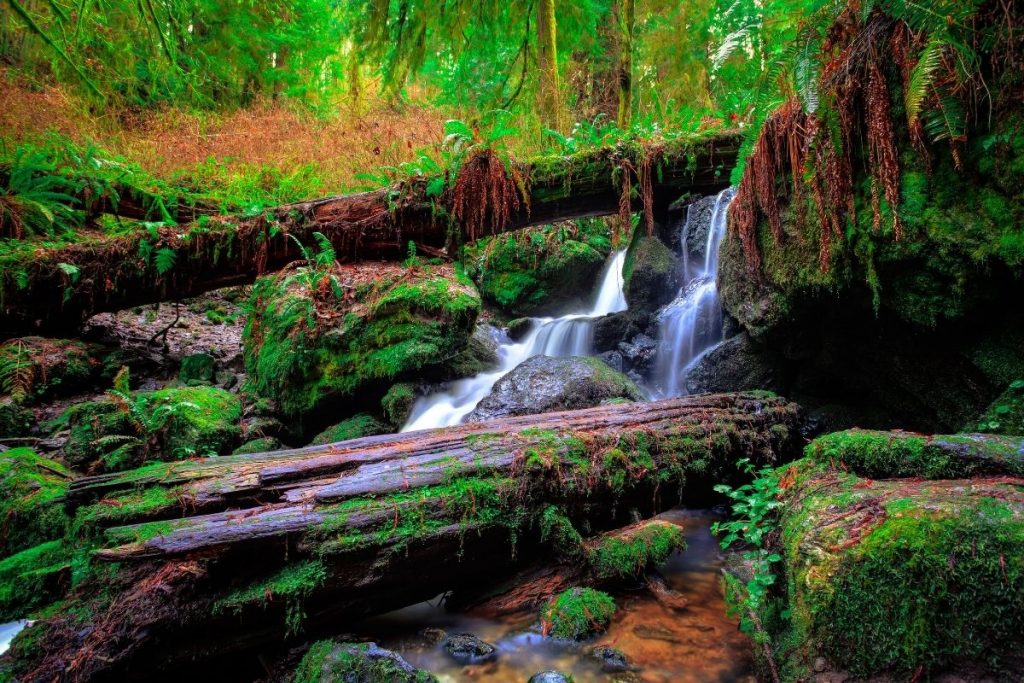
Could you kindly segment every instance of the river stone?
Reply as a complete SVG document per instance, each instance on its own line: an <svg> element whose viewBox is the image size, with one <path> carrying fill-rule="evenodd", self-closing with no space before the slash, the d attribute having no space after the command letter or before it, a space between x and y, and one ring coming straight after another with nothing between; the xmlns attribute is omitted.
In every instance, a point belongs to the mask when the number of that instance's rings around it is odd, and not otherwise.
<svg viewBox="0 0 1024 683"><path fill-rule="evenodd" d="M657 354L658 342L645 334L638 334L632 340L619 343L618 350L625 362L626 366L637 371L642 375L647 373Z"/></svg>
<svg viewBox="0 0 1024 683"><path fill-rule="evenodd" d="M684 219L685 229L681 231L681 248L685 248L691 262L704 258L711 225L711 220L717 199L717 195L709 195L693 202L684 210Z"/></svg>
<svg viewBox="0 0 1024 683"><path fill-rule="evenodd" d="M619 650L605 646L596 646L590 652L590 656L601 663L602 671L606 673L620 673L632 670L630 663L626 656Z"/></svg>
<svg viewBox="0 0 1024 683"><path fill-rule="evenodd" d="M336 643L332 641L319 641L311 647L296 669L295 680L312 683L437 683L438 679L428 672L417 669L396 653L380 647L375 643Z"/></svg>
<svg viewBox="0 0 1024 683"><path fill-rule="evenodd" d="M652 237L640 236L632 243L627 254L623 269L624 291L630 309L637 312L652 312L670 301L676 296L679 286L677 267L678 261L676 255L661 241Z"/></svg>
<svg viewBox="0 0 1024 683"><path fill-rule="evenodd" d="M463 633L448 636L443 645L445 651L457 662L464 665L471 664L478 664L496 659L497 649L492 645L471 634Z"/></svg>
<svg viewBox="0 0 1024 683"><path fill-rule="evenodd" d="M619 344L632 338L641 333L649 319L645 316L639 315L634 311L628 310L603 316L594 320L592 325L593 331L593 345L594 351L599 353L617 349Z"/></svg>
<svg viewBox="0 0 1024 683"><path fill-rule="evenodd" d="M704 354L690 369L685 380L688 393L701 393L735 391L753 389L765 389L780 393L788 393L792 379L790 364L779 354L754 341L747 333L742 333L724 341Z"/></svg>
<svg viewBox="0 0 1024 683"><path fill-rule="evenodd" d="M498 381L492 390L467 417L467 421L476 422L508 416L523 415L584 408L595 406L608 399L619 398L642 400L644 395L635 383L597 358L535 356L525 361Z"/></svg>
<svg viewBox="0 0 1024 683"><path fill-rule="evenodd" d="M572 679L570 676L554 670L543 671L530 677L527 683L571 683Z"/></svg>

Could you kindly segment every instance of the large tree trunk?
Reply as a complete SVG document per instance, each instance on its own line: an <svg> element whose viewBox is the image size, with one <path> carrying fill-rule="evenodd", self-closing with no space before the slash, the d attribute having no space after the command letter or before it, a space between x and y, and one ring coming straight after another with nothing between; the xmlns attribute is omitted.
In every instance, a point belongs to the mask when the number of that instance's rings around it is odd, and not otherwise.
<svg viewBox="0 0 1024 683"><path fill-rule="evenodd" d="M96 553L96 561L117 561L116 569L86 583L52 619L37 627L32 649L14 644L14 659L27 680L50 680L64 671L68 680L147 678L168 670L180 677L185 666L217 667L213 660L293 636L296 628L311 633L344 627L345 622L430 598L447 591L495 584L524 564L551 555L551 520L582 529L584 550L602 532L655 513L736 474L736 459L771 462L792 448L798 409L781 398L757 392L690 397L507 419L452 428L366 438L299 450L161 464L126 473L87 478L75 484L68 497L95 534L105 518L120 525L105 530L106 546Z"/></svg>
<svg viewBox="0 0 1024 683"><path fill-rule="evenodd" d="M451 253L468 238L464 225L450 224L444 198L433 201L426 196L426 179L420 178L407 184L364 193L286 205L254 217L207 217L191 225L138 231L116 237L97 235L63 247L35 247L26 241L0 260L0 339L31 333L70 334L91 314L196 295L212 289L251 282L258 276L302 257L294 241L313 246L313 232L320 232L331 241L340 260L404 259L411 241L422 254ZM618 211L622 184L615 176L641 166L634 150L608 148L564 158L549 158L526 165L530 200L511 215L508 224L491 230L508 230L579 217L610 214ZM684 192L709 194L725 187L738 150L738 136L724 134L697 143L674 143L647 152L657 173L653 183L654 210L662 209ZM105 202L105 210L122 213L128 207L144 212L152 209ZM186 218L207 211L209 207L183 207L177 211ZM165 270L157 269L158 256Z"/></svg>
<svg viewBox="0 0 1024 683"><path fill-rule="evenodd" d="M557 26L555 4L556 0L538 0L537 7L538 69L539 73L538 94L541 117L545 124L556 130L561 130L563 123L557 51Z"/></svg>
<svg viewBox="0 0 1024 683"><path fill-rule="evenodd" d="M615 18L618 31L618 61L616 70L618 91L617 123L620 129L625 130L630 128L632 111L633 37L635 18L635 0L619 0L616 4Z"/></svg>

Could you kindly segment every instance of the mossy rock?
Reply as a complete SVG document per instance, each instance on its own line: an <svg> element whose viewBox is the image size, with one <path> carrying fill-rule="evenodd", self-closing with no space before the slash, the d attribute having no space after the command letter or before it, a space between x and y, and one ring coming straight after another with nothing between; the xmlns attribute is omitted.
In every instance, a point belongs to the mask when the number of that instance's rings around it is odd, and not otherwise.
<svg viewBox="0 0 1024 683"><path fill-rule="evenodd" d="M762 604L761 622L773 632L773 640L788 647L779 657L794 677L819 655L861 679L887 673L898 679L933 673L964 662L998 665L1002 658L1014 656L1024 644L1024 492L1006 477L979 477L971 479L866 479L822 460L823 449L812 442L806 458L776 472L782 489L781 552L785 569L785 596ZM878 456L888 462L899 462L898 456ZM778 617L786 611L788 620Z"/></svg>
<svg viewBox="0 0 1024 683"><path fill-rule="evenodd" d="M180 387L147 392L114 395L108 400L85 402L72 406L58 421L58 425L66 421L69 429L69 438L64 448L64 454L69 463L78 468L92 467L107 471L114 471L136 466L147 460L175 460L201 455L227 454L240 439L241 400L236 395L215 387Z"/></svg>
<svg viewBox="0 0 1024 683"><path fill-rule="evenodd" d="M587 544L587 559L597 577L601 579L625 579L640 576L648 567L655 567L665 562L673 552L686 549L686 542L682 528L665 520L652 520L618 534L608 536L595 543Z"/></svg>
<svg viewBox="0 0 1024 683"><path fill-rule="evenodd" d="M404 425L408 418L417 396L413 386L408 383L400 383L392 386L381 400L381 406L385 417L393 429L398 430Z"/></svg>
<svg viewBox="0 0 1024 683"><path fill-rule="evenodd" d="M981 417L976 424L966 425L967 430L973 429L979 432L1013 435L1024 435L1024 379L1017 379L1012 382L1005 392L1001 394Z"/></svg>
<svg viewBox="0 0 1024 683"><path fill-rule="evenodd" d="M10 396L2 396L0 400L0 438L13 438L26 436L32 429L36 422L36 418L34 412Z"/></svg>
<svg viewBox="0 0 1024 683"><path fill-rule="evenodd" d="M18 552L63 536L69 520L62 503L73 475L63 465L40 456L28 448L16 448L0 453L0 558L6 558Z"/></svg>
<svg viewBox="0 0 1024 683"><path fill-rule="evenodd" d="M284 447L280 440L275 437L261 437L246 442L234 450L231 454L238 455L267 452L279 450Z"/></svg>
<svg viewBox="0 0 1024 683"><path fill-rule="evenodd" d="M182 358L179 373L179 379L183 384L192 385L207 383L212 383L215 377L216 367L216 361L211 355L204 353L196 353Z"/></svg>
<svg viewBox="0 0 1024 683"><path fill-rule="evenodd" d="M512 316L527 316L560 311L587 299L611 249L610 231L605 221L600 219L583 219L574 222L536 227L479 240L465 249L465 259L468 272L477 284L484 299Z"/></svg>
<svg viewBox="0 0 1024 683"><path fill-rule="evenodd" d="M634 382L621 373L611 368L599 359L590 357L564 357L535 356L522 363L499 380L488 394L466 418L470 421L481 421L507 416L543 413L561 410L570 410L596 406L607 400L621 398L632 401L643 400L644 394Z"/></svg>
<svg viewBox="0 0 1024 683"><path fill-rule="evenodd" d="M320 641L313 644L298 666L293 683L437 683L437 678L428 672L416 669L396 653L381 648L374 643L336 643L332 641Z"/></svg>
<svg viewBox="0 0 1024 683"><path fill-rule="evenodd" d="M465 349L461 352L446 365L447 377L451 379L457 379L469 377L491 370L497 366L499 362L497 351L498 343L494 334L495 328L488 324L478 324L475 328Z"/></svg>
<svg viewBox="0 0 1024 683"><path fill-rule="evenodd" d="M71 583L71 554L61 540L54 540L29 548L0 561L0 621L6 622L24 618L35 610L50 604L65 594Z"/></svg>
<svg viewBox="0 0 1024 683"><path fill-rule="evenodd" d="M605 631L616 610L615 602L611 596L606 593L589 588L572 588L563 592L545 606L541 613L542 626L546 635L569 640L582 640Z"/></svg>
<svg viewBox="0 0 1024 683"><path fill-rule="evenodd" d="M63 393L71 392L88 384L97 377L103 368L103 347L75 340L51 339L40 337L24 337L5 342L0 347L0 386L8 388L11 397L18 403L31 403Z"/></svg>
<svg viewBox="0 0 1024 683"><path fill-rule="evenodd" d="M676 297L679 285L677 281L677 260L675 254L657 238L645 236L638 232L627 253L623 267L624 293L630 309L636 312L653 312Z"/></svg>
<svg viewBox="0 0 1024 683"><path fill-rule="evenodd" d="M378 266L362 268L354 267L330 273L304 269L262 278L254 285L250 316L243 336L249 389L259 395L276 399L283 414L294 418L324 408L330 400L360 396L406 377L440 368L465 348L480 309L480 298L471 282L450 266L430 266L411 270L395 266Z"/></svg>
<svg viewBox="0 0 1024 683"><path fill-rule="evenodd" d="M315 436L310 445L320 445L381 434L389 433L388 427L372 416L365 414L358 414L326 429Z"/></svg>

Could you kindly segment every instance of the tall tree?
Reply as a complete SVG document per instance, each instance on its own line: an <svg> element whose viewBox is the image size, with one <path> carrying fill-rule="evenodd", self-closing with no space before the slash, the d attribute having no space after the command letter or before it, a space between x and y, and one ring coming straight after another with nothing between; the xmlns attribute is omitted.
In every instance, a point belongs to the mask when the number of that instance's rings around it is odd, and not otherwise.
<svg viewBox="0 0 1024 683"><path fill-rule="evenodd" d="M618 31L618 58L617 73L618 95L617 124L622 129L628 128L631 122L632 111L633 38L635 19L635 0L617 0L616 5L615 18Z"/></svg>
<svg viewBox="0 0 1024 683"><path fill-rule="evenodd" d="M537 6L538 54L539 79L538 94L541 117L548 126L558 129L563 125L560 96L560 83L558 67L557 32L555 0L538 0Z"/></svg>

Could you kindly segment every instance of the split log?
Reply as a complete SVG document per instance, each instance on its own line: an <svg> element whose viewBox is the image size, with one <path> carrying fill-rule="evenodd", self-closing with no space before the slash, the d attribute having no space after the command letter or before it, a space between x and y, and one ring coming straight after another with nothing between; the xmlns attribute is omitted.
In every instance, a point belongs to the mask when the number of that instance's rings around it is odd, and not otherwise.
<svg viewBox="0 0 1024 683"><path fill-rule="evenodd" d="M252 282L258 275L278 269L302 256L294 240L312 246L314 231L329 238L340 261L397 260L405 258L410 241L423 253L452 255L455 246L475 237L474 231L449 221L448 196L432 199L426 194L427 179L419 178L398 186L359 194L321 199L279 207L253 217L208 217L190 225L137 231L121 236L93 235L59 247L35 246L33 242L17 243L0 260L0 338L31 334L67 334L92 314L196 295L213 289ZM492 233L581 217L611 214L619 211L623 174L637 167L650 168L650 201L657 212L684 193L709 194L725 188L740 145L737 134L723 134L688 144L677 143L641 153L647 157L638 160L636 149L606 148L569 157L538 160L523 167L529 198L510 214L506 225L490 225ZM158 271L153 255L160 251L164 272ZM641 208L643 197L635 197L632 208ZM67 264L78 269L70 274Z"/></svg>
<svg viewBox="0 0 1024 683"><path fill-rule="evenodd" d="M14 644L14 658L25 679L103 680L148 679L165 670L181 676L184 666L201 666L205 675L219 666L237 666L239 653L293 636L303 628L307 634L427 599L450 590L492 585L526 564L558 552L554 538L573 538L585 549L597 534L677 504L689 491L709 491L712 483L736 478L736 459L773 462L792 448L799 408L769 393L747 392L608 406L362 439L299 450L151 465L131 472L87 478L75 483L68 497L91 538L106 537L105 547L95 551L96 566L115 560L112 571L98 569L53 618L36 627L31 651ZM83 613L92 615L87 629L80 622Z"/></svg>

